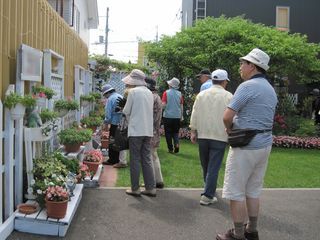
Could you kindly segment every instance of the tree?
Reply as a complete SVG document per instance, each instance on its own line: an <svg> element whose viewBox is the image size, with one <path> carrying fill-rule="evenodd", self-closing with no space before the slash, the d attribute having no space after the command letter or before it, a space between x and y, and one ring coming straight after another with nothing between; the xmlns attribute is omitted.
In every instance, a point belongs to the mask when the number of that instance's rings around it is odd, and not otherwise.
<svg viewBox="0 0 320 240"><path fill-rule="evenodd" d="M293 77L299 83L311 83L320 81L320 44L307 43L307 36L299 34L293 34L277 30L273 27L268 27L262 24L255 24L241 17L229 18L222 16L218 18L213 18L209 17L203 20L198 20L195 26L190 28L185 29L171 37L167 36L163 36L159 42L150 43L146 49L149 60L157 62L161 70L170 77L174 76L180 79L187 78L194 78L195 74L202 68L208 68L212 70L218 68L222 68L227 70L232 80L231 83L236 87L241 81L238 71L239 67L239 57L243 56L256 47L265 51L271 56L270 67L268 74L269 78L273 81L275 77L278 79L285 76Z"/></svg>

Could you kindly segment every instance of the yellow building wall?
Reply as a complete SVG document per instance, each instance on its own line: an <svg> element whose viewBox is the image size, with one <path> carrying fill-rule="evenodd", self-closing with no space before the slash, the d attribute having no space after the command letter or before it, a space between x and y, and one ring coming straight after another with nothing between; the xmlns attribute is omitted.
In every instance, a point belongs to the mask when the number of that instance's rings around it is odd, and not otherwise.
<svg viewBox="0 0 320 240"><path fill-rule="evenodd" d="M51 49L60 55L64 56L65 62L65 96L72 96L74 91L74 65L80 65L87 69L88 55L88 49L86 45L74 31L65 22L55 11L46 0L0 0L0 97L2 98L9 84L16 84L16 59L17 51L22 43L40 50Z"/></svg>

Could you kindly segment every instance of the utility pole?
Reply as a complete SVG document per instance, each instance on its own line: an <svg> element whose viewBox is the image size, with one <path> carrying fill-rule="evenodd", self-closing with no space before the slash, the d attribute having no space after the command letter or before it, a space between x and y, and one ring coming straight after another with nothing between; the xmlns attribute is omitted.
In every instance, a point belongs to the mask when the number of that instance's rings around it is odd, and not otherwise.
<svg viewBox="0 0 320 240"><path fill-rule="evenodd" d="M105 57L109 56L108 55L108 36L109 28L108 24L109 12L109 7L107 7L106 20L105 35Z"/></svg>

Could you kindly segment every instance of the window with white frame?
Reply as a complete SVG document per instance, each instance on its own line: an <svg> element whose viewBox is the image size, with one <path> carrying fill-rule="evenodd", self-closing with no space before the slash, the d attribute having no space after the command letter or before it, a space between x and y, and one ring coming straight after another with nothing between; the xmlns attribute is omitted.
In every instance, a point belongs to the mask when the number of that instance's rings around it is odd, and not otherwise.
<svg viewBox="0 0 320 240"><path fill-rule="evenodd" d="M77 7L78 6L74 6L74 29L79 35L80 33L80 12Z"/></svg>
<svg viewBox="0 0 320 240"><path fill-rule="evenodd" d="M289 31L289 27L290 13L290 8L288 7L281 6L277 6L276 9L276 27L278 30L285 31Z"/></svg>

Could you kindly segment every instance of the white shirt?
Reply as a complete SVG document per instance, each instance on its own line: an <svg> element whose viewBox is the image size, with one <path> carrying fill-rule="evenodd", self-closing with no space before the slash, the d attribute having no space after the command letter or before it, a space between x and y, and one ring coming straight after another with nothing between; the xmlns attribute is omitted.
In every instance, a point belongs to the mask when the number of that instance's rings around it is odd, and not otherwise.
<svg viewBox="0 0 320 240"><path fill-rule="evenodd" d="M130 89L127 101L125 106L122 112L127 116L128 122L128 136L146 136L153 137L153 95L151 91L147 87L143 86L137 86L137 87Z"/></svg>
<svg viewBox="0 0 320 240"><path fill-rule="evenodd" d="M219 85L213 85L212 87L198 94L194 103L190 121L190 128L197 131L197 138L202 139L211 139L220 141L227 142L227 135L225 131L225 127L223 121L223 116L224 112L232 97L232 94Z"/></svg>

